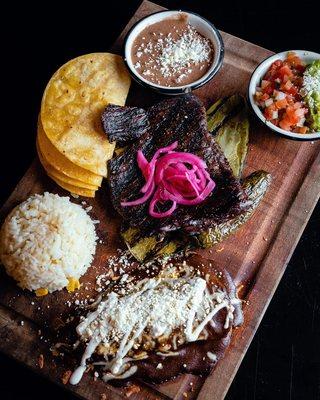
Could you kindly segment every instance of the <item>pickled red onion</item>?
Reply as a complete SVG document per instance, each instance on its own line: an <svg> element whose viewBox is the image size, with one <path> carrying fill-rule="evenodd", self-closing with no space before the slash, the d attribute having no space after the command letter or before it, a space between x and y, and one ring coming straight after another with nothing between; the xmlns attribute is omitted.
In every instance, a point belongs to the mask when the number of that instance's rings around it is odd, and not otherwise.
<svg viewBox="0 0 320 400"><path fill-rule="evenodd" d="M120 202L122 206L135 206L145 203L152 196L149 207L149 213L152 217L161 218L170 216L175 210L179 204L189 206L198 204L204 201L211 193L215 187L215 183L211 178L204 160L194 154L183 152L177 152L173 150L178 146L178 142L175 142L170 145L156 151L149 163L140 149L137 154L137 163L146 181L145 185L141 188L140 192L144 194L141 198L133 201ZM171 200L172 203L169 209L165 211L155 211L157 203L163 203Z"/></svg>

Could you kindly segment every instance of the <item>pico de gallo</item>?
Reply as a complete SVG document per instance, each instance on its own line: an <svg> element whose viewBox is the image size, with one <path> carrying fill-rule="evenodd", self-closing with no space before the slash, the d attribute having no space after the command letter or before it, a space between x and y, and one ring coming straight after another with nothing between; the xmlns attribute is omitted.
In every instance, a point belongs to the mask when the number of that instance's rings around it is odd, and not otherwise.
<svg viewBox="0 0 320 400"><path fill-rule="evenodd" d="M289 52L285 60L278 60L274 61L264 76L259 87L256 88L255 99L266 120L270 121L275 125L287 131L298 133L307 133L309 129L306 123L306 117L309 111L300 93L303 83L303 77L306 67L305 63L293 52Z"/></svg>

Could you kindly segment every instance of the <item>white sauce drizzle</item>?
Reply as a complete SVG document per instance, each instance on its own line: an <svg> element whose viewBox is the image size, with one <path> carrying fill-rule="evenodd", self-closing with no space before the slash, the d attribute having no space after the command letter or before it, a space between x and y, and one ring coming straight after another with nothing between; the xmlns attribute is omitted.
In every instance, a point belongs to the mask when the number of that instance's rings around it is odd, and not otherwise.
<svg viewBox="0 0 320 400"><path fill-rule="evenodd" d="M207 353L207 357L212 361L214 362L217 361L217 356L213 353L209 351Z"/></svg>
<svg viewBox="0 0 320 400"><path fill-rule="evenodd" d="M161 352L156 352L156 354L160 356L167 357L178 356L179 354L179 352L165 352L167 353Z"/></svg>
<svg viewBox="0 0 320 400"><path fill-rule="evenodd" d="M178 346L177 345L177 335L174 335L172 339L172 345L174 350L177 350Z"/></svg>
<svg viewBox="0 0 320 400"><path fill-rule="evenodd" d="M81 360L80 366L75 370L70 378L69 383L73 385L75 385L79 383L86 369L86 361L91 357L99 343L100 342L97 342L95 337L93 336L86 348Z"/></svg>
<svg viewBox="0 0 320 400"><path fill-rule="evenodd" d="M122 374L120 375L115 375L111 373L105 373L102 378L104 382L108 382L109 380L118 379L125 379L131 376L137 371L138 367L136 366L132 366Z"/></svg>
<svg viewBox="0 0 320 400"><path fill-rule="evenodd" d="M110 370L102 376L105 382L112 379L124 379L134 374L137 370L137 366L130 366L129 362L135 360L126 356L132 349L136 341L145 332L155 338L165 335L169 339L173 335L173 349L177 350L176 336L173 332L178 330L180 335L184 338L184 342L193 342L197 340L205 327L221 309L226 308L228 312L224 327L228 327L233 319L234 308L226 293L216 288L214 294L209 291L205 280L199 277L190 277L170 278L162 277L145 279L139 282L132 291L125 295L121 296L114 292L109 293L105 301L99 304L96 311L89 313L85 319L78 325L77 332L83 341L89 341L81 360L80 366L75 370L70 379L71 384L78 384L86 368L86 363L99 345L107 346L116 345L117 350L110 362L106 354L105 370ZM155 353L165 357L178 355L178 352L164 352Z"/></svg>

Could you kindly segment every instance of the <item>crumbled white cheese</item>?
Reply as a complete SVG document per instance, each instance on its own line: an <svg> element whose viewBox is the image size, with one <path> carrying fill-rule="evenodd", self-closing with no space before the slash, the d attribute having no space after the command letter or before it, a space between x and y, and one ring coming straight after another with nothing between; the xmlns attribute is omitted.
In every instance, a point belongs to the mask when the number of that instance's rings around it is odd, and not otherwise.
<svg viewBox="0 0 320 400"><path fill-rule="evenodd" d="M303 77L303 81L302 90L307 94L311 92L320 92L320 69L316 75L310 75L310 72L309 74L307 69Z"/></svg>
<svg viewBox="0 0 320 400"><path fill-rule="evenodd" d="M192 64L197 64L205 61L209 61L212 50L210 45L210 41L197 33L195 29L189 25L187 29L179 39L175 41L168 35L165 39L165 43L162 49L162 53L159 57L160 69L163 76L166 77L171 76L172 72L175 72L182 68L188 67ZM193 69L189 69L185 71L190 74Z"/></svg>
<svg viewBox="0 0 320 400"><path fill-rule="evenodd" d="M227 313L225 324L226 330L233 319L234 301L238 303L239 299L230 299L225 291L212 287L213 292L209 291L206 280L198 276L174 278L168 275L154 278L146 278L139 282L127 292L110 292L104 301L100 303L95 311L88 314L77 327L77 332L83 341L89 342L83 355L81 363L72 376L71 383L77 384L86 368L86 362L91 356L99 345L109 348L115 345L117 349L115 355L110 359L107 353L105 365L109 372L103 376L109 379L112 376L121 377L126 371L130 371L128 361L132 360L126 356L146 332L153 338L165 337L169 339L175 332L179 331L182 339L179 344L196 341L203 332L205 327L221 309L226 309Z"/></svg>
<svg viewBox="0 0 320 400"><path fill-rule="evenodd" d="M313 107L314 105L314 100L312 96L313 93L320 93L320 70L317 70L316 73L311 75L309 70L307 68L303 76L303 82L302 87L300 91L300 94L304 97L308 96L308 101L310 106Z"/></svg>

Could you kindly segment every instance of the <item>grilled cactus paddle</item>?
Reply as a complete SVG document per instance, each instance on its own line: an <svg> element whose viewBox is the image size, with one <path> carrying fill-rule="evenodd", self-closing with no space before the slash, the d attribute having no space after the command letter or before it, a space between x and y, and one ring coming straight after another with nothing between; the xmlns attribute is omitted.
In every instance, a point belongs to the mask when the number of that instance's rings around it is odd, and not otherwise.
<svg viewBox="0 0 320 400"><path fill-rule="evenodd" d="M217 225L204 232L203 232L196 236L196 240L199 246L205 248L211 247L215 244L219 243L231 234L232 234L251 218L252 215L257 208L268 189L271 182L271 175L264 171L256 171L246 178L243 183L243 186L248 196L248 200L252 203L247 211L235 218L223 223Z"/></svg>

